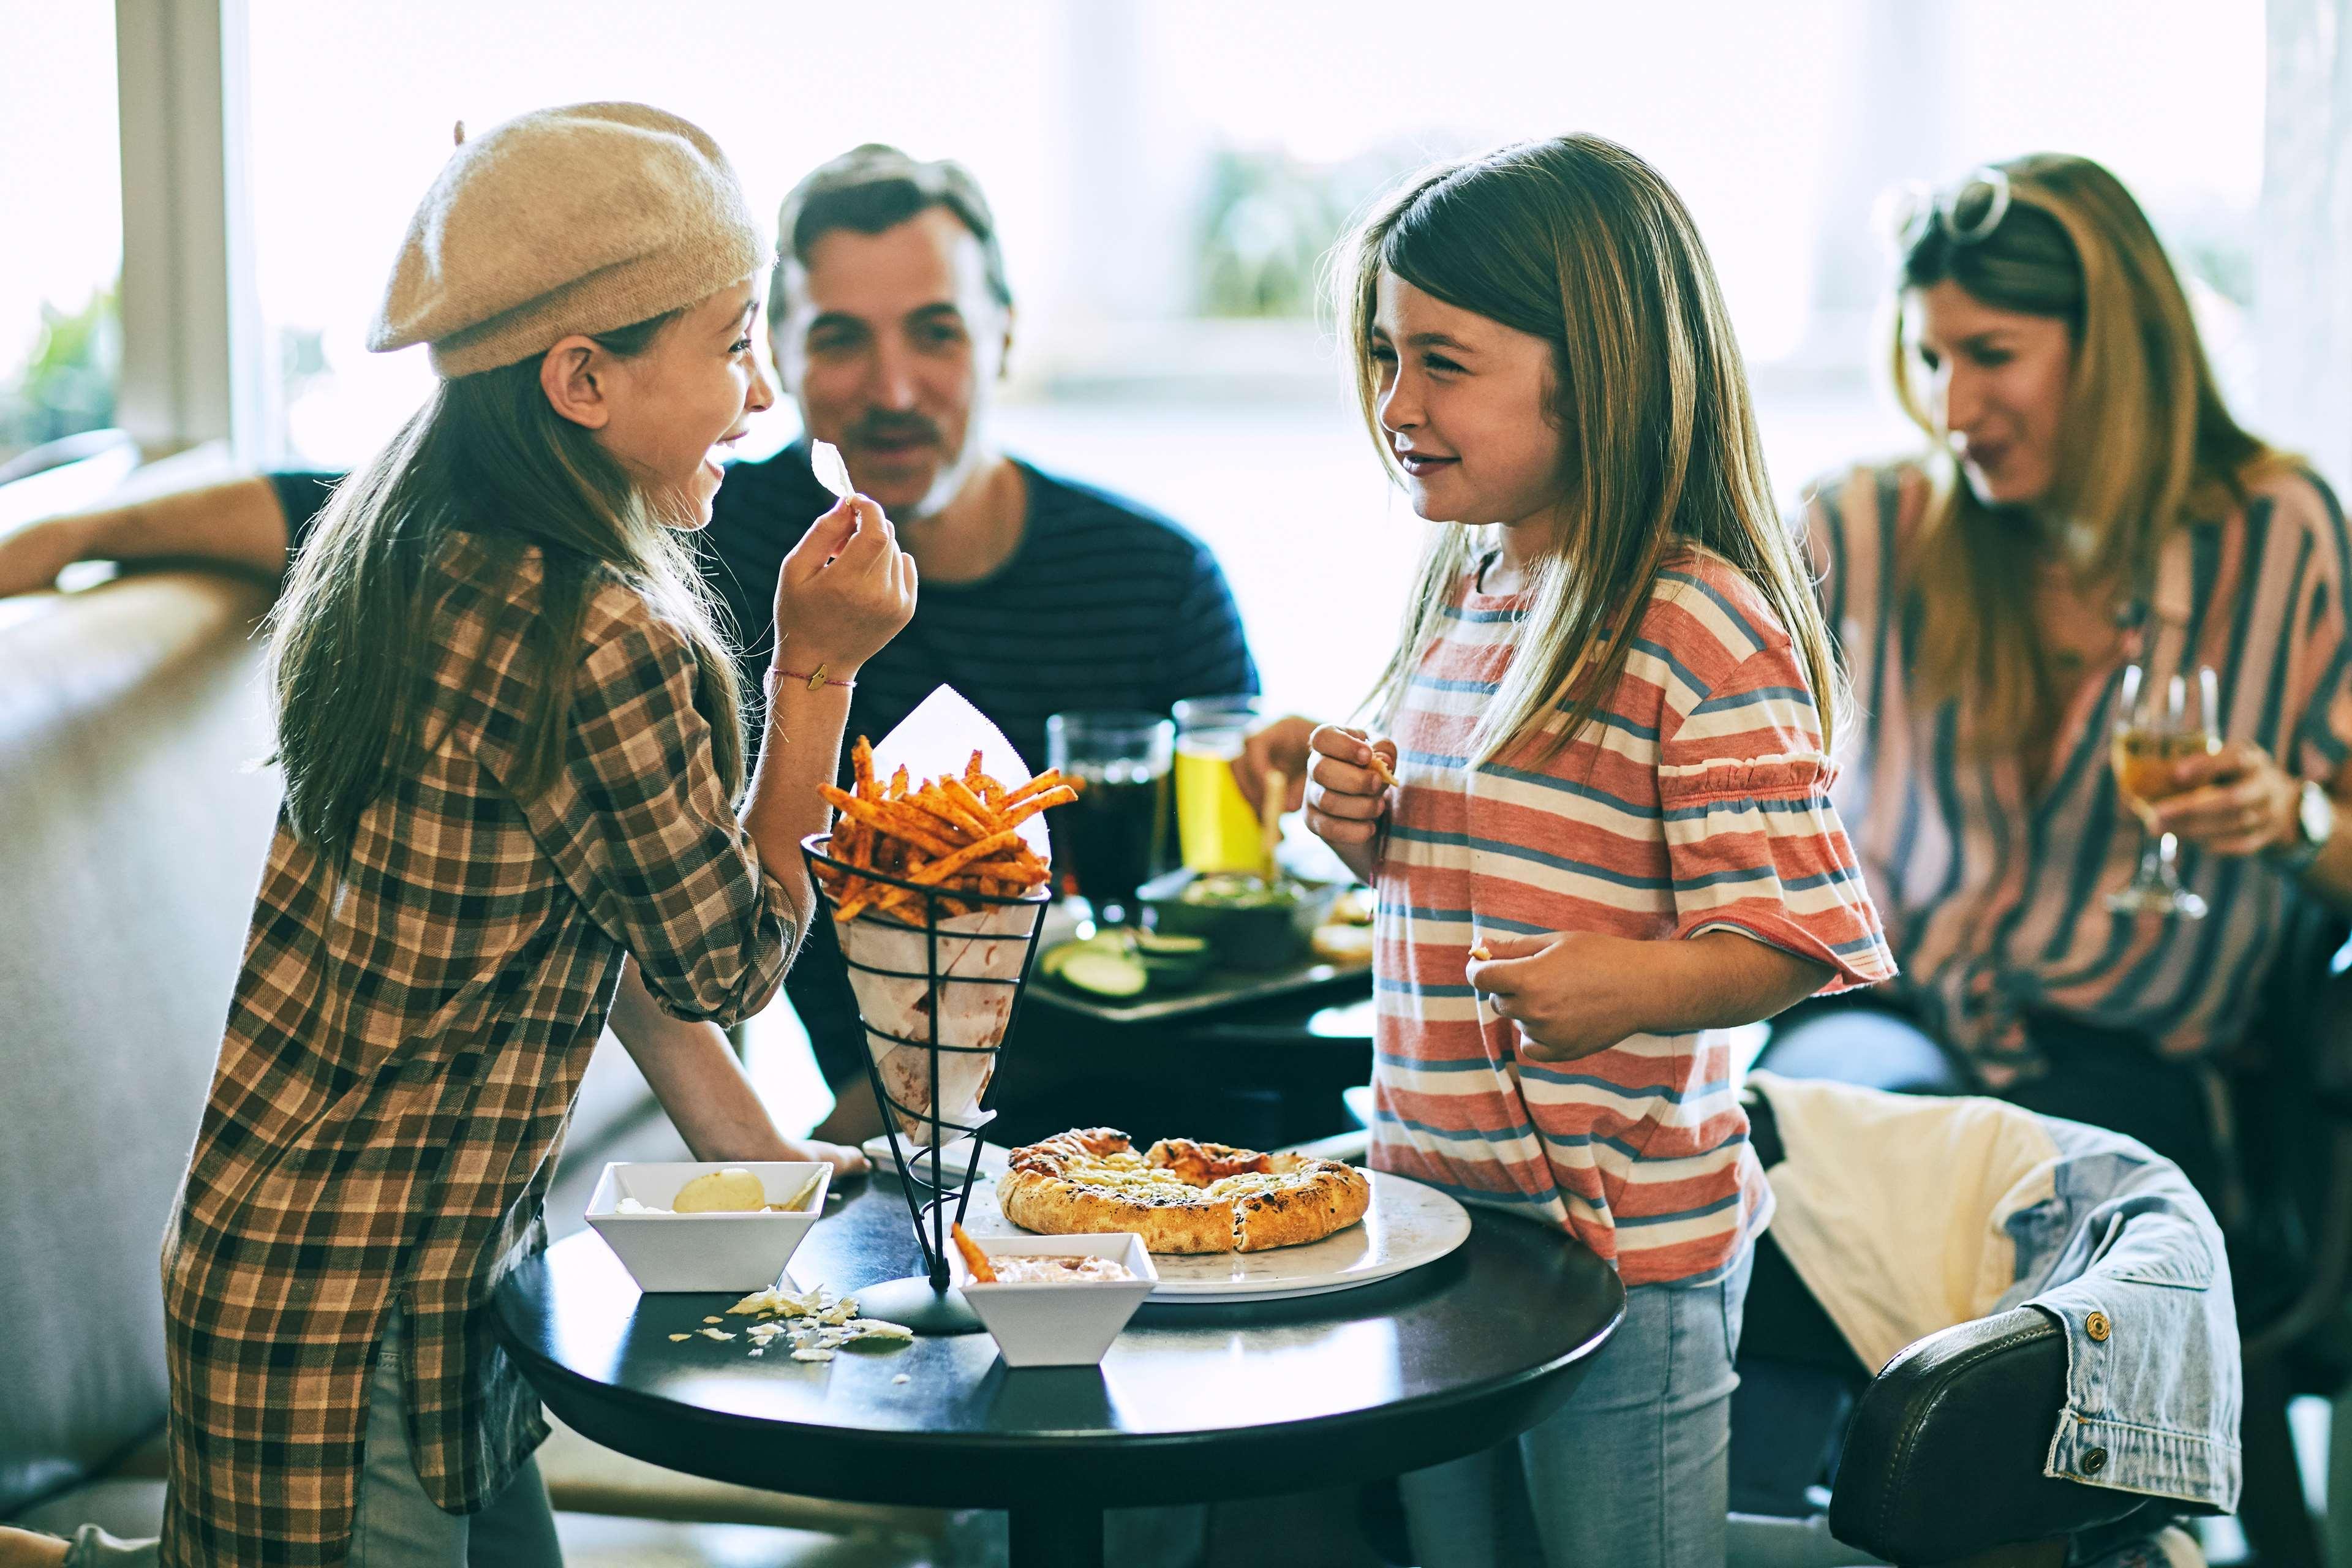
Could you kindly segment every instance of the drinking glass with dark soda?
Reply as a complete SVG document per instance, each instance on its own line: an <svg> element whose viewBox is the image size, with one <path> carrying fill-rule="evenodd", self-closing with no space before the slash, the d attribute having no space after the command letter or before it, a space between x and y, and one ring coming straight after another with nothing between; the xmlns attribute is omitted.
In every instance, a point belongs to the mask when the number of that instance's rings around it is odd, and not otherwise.
<svg viewBox="0 0 2352 1568"><path fill-rule="evenodd" d="M1161 865L1175 734L1171 721L1150 712L1066 712L1048 717L1046 734L1049 764L1083 784L1077 803L1053 811L1052 828L1056 859L1074 869L1078 890L1099 923L1134 924L1139 913L1138 890Z"/></svg>

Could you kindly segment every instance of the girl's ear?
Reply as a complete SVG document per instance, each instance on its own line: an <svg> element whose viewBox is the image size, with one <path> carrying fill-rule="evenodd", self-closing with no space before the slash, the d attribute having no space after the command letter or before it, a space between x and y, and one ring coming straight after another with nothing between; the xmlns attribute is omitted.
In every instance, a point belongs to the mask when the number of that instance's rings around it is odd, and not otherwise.
<svg viewBox="0 0 2352 1568"><path fill-rule="evenodd" d="M1004 311L1004 320L1000 349L1000 362L997 379L1001 382L1009 379L1011 357L1014 340L1016 319L1014 309L1008 305Z"/></svg>
<svg viewBox="0 0 2352 1568"><path fill-rule="evenodd" d="M577 334L564 338L547 352L541 364L540 380L544 394L558 415L592 431L604 428L611 418L611 406L602 377L609 356L591 338Z"/></svg>

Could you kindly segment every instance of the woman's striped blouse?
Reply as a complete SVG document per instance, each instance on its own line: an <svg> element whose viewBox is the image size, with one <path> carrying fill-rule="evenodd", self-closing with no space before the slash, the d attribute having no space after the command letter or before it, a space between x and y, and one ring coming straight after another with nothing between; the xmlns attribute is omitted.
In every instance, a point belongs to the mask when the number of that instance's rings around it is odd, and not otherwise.
<svg viewBox="0 0 2352 1568"><path fill-rule="evenodd" d="M2216 858L2182 846L2179 868L2212 911L2205 920L2109 914L2103 897L2129 879L2143 842L2137 821L2119 802L2107 758L2123 667L2144 655L2157 681L2198 660L2217 670L2224 740L2255 742L2301 777L2332 781L2352 746L2352 698L2344 595L2352 585L2352 548L2333 495L2308 472L2286 472L2255 487L2241 510L2179 529L2163 547L2147 602L2126 611L2126 628L2107 660L2089 670L2060 729L2038 793L2013 755L1980 756L1961 746L1955 703L1922 709L1910 691L1919 605L1906 565L1930 498L1928 475L1914 464L1859 468L1814 487L1802 508L1823 604L1856 689L1837 795L1905 973L1905 994L1995 1089L2038 1068L2022 1024L2035 1011L2145 1035L2168 1054L2191 1054L2231 1042L2247 1020L2278 950L2294 888L2288 876L2260 859Z"/></svg>

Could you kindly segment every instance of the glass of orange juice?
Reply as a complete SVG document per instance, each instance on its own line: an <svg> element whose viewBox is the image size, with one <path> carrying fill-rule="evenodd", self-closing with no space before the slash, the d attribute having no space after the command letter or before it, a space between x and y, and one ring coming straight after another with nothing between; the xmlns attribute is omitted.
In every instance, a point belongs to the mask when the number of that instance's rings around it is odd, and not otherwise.
<svg viewBox="0 0 2352 1568"><path fill-rule="evenodd" d="M1244 696L1194 698L1173 704L1176 734L1174 771L1179 843L1183 867L1196 873L1244 872L1263 875L1270 872L1260 820L1240 791L1231 768L1260 711L1260 699Z"/></svg>

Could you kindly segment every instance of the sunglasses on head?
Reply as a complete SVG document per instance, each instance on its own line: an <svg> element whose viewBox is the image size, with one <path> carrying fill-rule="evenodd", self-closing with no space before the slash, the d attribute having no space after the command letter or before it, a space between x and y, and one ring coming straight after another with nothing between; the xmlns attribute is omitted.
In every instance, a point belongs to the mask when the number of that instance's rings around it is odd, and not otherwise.
<svg viewBox="0 0 2352 1568"><path fill-rule="evenodd" d="M1998 167L1983 166L1943 191L1934 191L1923 182L1912 181L1893 190L1883 199L1880 227L1899 256L1916 246L1931 226L1939 227L1953 245L1967 246L1981 241L1995 232L2011 207L2011 191L2008 174Z"/></svg>

